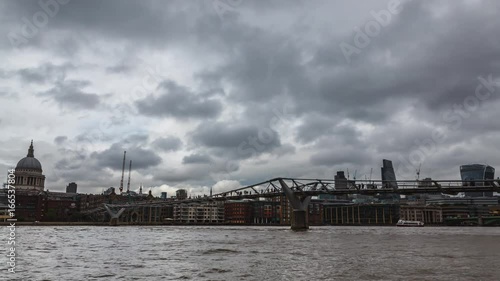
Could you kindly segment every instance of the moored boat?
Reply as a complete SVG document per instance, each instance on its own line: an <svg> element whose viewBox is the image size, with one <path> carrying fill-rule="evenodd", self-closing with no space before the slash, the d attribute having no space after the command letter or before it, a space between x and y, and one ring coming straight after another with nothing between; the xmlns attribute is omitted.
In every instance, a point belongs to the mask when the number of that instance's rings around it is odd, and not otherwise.
<svg viewBox="0 0 500 281"><path fill-rule="evenodd" d="M421 221L415 221L403 220L399 220L396 225L396 226L401 227L423 227L424 225L425 224Z"/></svg>

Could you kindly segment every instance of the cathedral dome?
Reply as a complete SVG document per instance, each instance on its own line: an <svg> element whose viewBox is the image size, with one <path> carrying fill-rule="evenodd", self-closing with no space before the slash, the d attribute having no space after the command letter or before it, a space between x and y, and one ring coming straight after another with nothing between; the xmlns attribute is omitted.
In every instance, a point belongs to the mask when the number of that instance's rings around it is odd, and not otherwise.
<svg viewBox="0 0 500 281"><path fill-rule="evenodd" d="M16 169L27 169L36 170L42 172L42 167L40 162L34 156L33 142L31 142L31 144L29 148L27 157L24 158L20 160L17 164Z"/></svg>
<svg viewBox="0 0 500 281"><path fill-rule="evenodd" d="M16 169L29 169L42 170L42 167L40 161L33 157L26 157L22 159L17 163Z"/></svg>

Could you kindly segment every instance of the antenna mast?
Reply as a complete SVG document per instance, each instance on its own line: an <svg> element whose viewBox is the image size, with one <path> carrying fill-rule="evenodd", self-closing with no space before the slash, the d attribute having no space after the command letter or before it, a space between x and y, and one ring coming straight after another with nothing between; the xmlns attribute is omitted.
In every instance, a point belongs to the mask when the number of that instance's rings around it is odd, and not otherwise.
<svg viewBox="0 0 500 281"><path fill-rule="evenodd" d="M131 174L131 170L132 160L130 160L129 169L128 181L127 188L127 193L129 193L130 189L130 184Z"/></svg>
<svg viewBox="0 0 500 281"><path fill-rule="evenodd" d="M124 151L123 163L122 168L122 174L120 184L119 191L120 189L120 195L123 191L123 183L124 175L125 163L126 155L126 151Z"/></svg>

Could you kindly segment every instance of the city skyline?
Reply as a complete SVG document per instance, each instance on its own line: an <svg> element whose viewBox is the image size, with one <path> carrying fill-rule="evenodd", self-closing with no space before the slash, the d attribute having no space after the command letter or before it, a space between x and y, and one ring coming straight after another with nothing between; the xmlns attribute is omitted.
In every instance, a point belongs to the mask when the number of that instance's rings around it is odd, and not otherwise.
<svg viewBox="0 0 500 281"><path fill-rule="evenodd" d="M373 169L373 178L379 178L382 159L392 159L398 179L414 179L421 163L421 178L460 179L459 165L479 163L500 167L496 145L500 129L493 120L498 119L500 62L496 55L500 39L493 34L500 29L499 8L495 1L460 1L433 3L414 1L372 1L363 4L322 1L305 4L301 1L262 5L247 1L233 1L232 5L218 6L216 1L181 2L122 2L118 10L116 3L89 1L58 2L57 8L42 6L37 2L6 1L0 3L0 11L5 24L1 25L0 57L4 63L0 68L0 125L6 133L0 144L0 168L6 171L24 157L30 141L34 139L35 155L42 164L48 190L63 190L69 182L76 182L81 193L100 193L104 187L119 187L124 149L133 161L131 190L138 190L141 183L157 195L182 188L207 195L211 187L228 189L277 177L332 178L337 170L343 170L362 179ZM127 28L119 18L135 23Z"/></svg>

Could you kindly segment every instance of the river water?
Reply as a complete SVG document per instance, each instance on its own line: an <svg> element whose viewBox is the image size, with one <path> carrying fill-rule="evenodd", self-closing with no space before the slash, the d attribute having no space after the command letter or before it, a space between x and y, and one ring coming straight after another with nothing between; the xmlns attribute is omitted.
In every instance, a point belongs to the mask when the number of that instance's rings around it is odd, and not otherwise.
<svg viewBox="0 0 500 281"><path fill-rule="evenodd" d="M375 227L312 227L308 232L293 232L287 227L176 226L122 226L116 227L82 226L24 226L16 229L17 257L16 274L8 273L5 254L1 258L1 280L500 280L500 228L473 227L463 228L431 227L417 228ZM2 237L6 237L7 230L4 226Z"/></svg>

